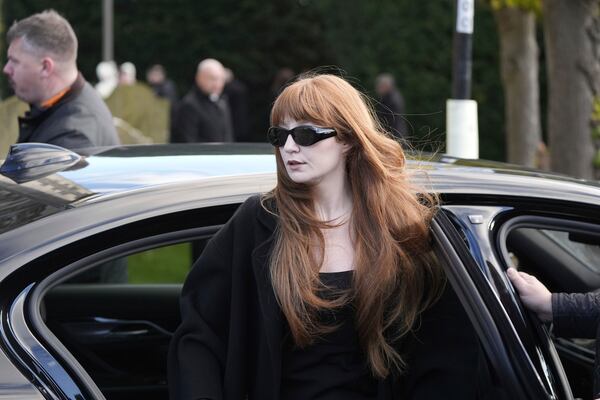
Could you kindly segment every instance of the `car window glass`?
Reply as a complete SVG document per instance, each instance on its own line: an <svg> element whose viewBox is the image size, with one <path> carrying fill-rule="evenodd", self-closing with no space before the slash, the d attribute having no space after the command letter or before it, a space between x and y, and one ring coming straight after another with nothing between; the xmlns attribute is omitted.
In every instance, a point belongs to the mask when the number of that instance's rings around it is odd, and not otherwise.
<svg viewBox="0 0 600 400"><path fill-rule="evenodd" d="M108 261L72 276L66 283L79 284L156 284L183 283L195 259L199 257L206 243L206 238L193 241L165 246L135 253L128 256Z"/></svg>
<svg viewBox="0 0 600 400"><path fill-rule="evenodd" d="M566 231L562 231L545 229L539 231L553 239L554 242L563 249L577 259L584 265L594 272L600 273L600 245L593 243L588 243L584 242L575 235L570 234Z"/></svg>
<svg viewBox="0 0 600 400"><path fill-rule="evenodd" d="M192 260L192 245L188 242L149 250L131 255L127 257L128 282L131 284L174 283L183 283L191 266Z"/></svg>

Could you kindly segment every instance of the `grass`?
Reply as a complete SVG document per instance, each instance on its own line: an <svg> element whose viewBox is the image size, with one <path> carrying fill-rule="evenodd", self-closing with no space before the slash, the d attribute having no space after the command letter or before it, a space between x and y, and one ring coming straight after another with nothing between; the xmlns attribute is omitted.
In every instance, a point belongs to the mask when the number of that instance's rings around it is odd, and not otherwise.
<svg viewBox="0 0 600 400"><path fill-rule="evenodd" d="M183 283L188 273L191 266L191 247L190 243L184 243L150 250L127 257L129 279L129 283L137 284L158 283Z"/></svg>

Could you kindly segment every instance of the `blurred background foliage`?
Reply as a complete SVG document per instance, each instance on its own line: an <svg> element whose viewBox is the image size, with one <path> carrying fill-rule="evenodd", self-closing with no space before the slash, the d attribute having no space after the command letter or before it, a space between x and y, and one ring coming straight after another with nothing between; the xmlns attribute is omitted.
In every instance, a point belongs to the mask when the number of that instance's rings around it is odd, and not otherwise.
<svg viewBox="0 0 600 400"><path fill-rule="evenodd" d="M287 66L298 72L322 66L324 70L340 71L359 88L373 96L373 80L380 71L393 73L406 100L407 115L413 134L422 139L443 145L445 129L445 103L451 92L451 61L454 1L380 0L376 2L320 0L279 0L275 1L239 0L202 1L194 0L114 0L114 34L115 62L132 61L138 68L138 79L143 79L146 68L155 63L163 64L183 95L191 86L197 63L207 57L217 58L234 71L236 77L248 85L250 97L250 128L253 140L263 140L268 123L268 115L273 96L271 82L278 69ZM473 97L479 104L480 157L497 160L504 160L503 99L499 69L498 40L490 2L477 0L473 49ZM98 0L34 0L0 1L2 12L1 24L8 27L13 21L48 8L54 8L72 23L80 41L79 66L85 77L92 82L96 82L95 67L101 59L102 43L102 3ZM4 75L0 81L0 95L4 98L10 93ZM0 42L2 58L6 53L5 42Z"/></svg>

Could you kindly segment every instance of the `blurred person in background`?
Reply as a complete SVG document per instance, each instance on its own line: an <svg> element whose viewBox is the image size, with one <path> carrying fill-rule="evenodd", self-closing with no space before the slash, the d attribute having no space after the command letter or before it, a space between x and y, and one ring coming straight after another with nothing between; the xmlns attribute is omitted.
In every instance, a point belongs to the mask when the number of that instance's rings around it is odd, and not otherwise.
<svg viewBox="0 0 600 400"><path fill-rule="evenodd" d="M19 143L30 142L48 143L70 149L117 145L119 141L110 111L96 90L83 78L76 65L78 42L75 34L69 22L54 10L47 10L14 23L8 31L7 35L8 51L7 62L3 69L17 97L30 105L30 110L24 116L19 118ZM71 279L71 282L128 282L126 259L117 259L85 272Z"/></svg>
<svg viewBox="0 0 600 400"><path fill-rule="evenodd" d="M291 68L287 67L283 67L278 70L273 78L271 85L271 94L274 101L288 83L292 82L296 74Z"/></svg>
<svg viewBox="0 0 600 400"><path fill-rule="evenodd" d="M19 131L18 142L37 142L48 143L71 149L87 147L115 145L119 144L118 136L112 121L112 115L98 94L79 72L76 64L78 43L76 36L69 22L54 10L47 10L14 23L7 33L7 61L3 69L17 97L30 105L30 109L24 116L19 118Z"/></svg>
<svg viewBox="0 0 600 400"><path fill-rule="evenodd" d="M398 138L406 138L408 133L405 119L405 103L402 95L395 85L395 78L390 74L384 73L377 76L375 82L375 89L377 96L376 111L379 119L385 129Z"/></svg>
<svg viewBox="0 0 600 400"><path fill-rule="evenodd" d="M176 87L173 81L167 77L165 68L159 64L154 64L146 71L146 80L152 89L156 96L169 100L174 105L178 100Z"/></svg>
<svg viewBox="0 0 600 400"><path fill-rule="evenodd" d="M177 105L171 127L171 141L175 143L204 142L234 142L234 136L230 110L226 99L223 95L226 77L223 65L215 59L205 59L199 63L195 78L195 84Z"/></svg>
<svg viewBox="0 0 600 400"><path fill-rule="evenodd" d="M100 96L104 99L108 98L113 92L119 83L119 72L116 63L113 61L102 61L96 66L96 71L98 82L95 86L95 89L99 92Z"/></svg>
<svg viewBox="0 0 600 400"><path fill-rule="evenodd" d="M137 72L136 68L134 64L130 62L125 62L120 65L119 72L119 84L124 85L134 85L137 81Z"/></svg>
<svg viewBox="0 0 600 400"><path fill-rule="evenodd" d="M227 99L230 109L233 129L235 141L242 142L248 140L248 103L247 88L245 84L234 76L233 72L230 68L225 68L226 82L223 92Z"/></svg>

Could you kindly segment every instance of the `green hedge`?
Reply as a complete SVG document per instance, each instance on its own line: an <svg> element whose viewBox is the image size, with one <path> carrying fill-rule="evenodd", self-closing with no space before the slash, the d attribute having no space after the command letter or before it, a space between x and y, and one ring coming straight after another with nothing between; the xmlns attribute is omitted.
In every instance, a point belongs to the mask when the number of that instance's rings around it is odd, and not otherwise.
<svg viewBox="0 0 600 400"><path fill-rule="evenodd" d="M417 136L443 142L445 130L445 102L451 91L451 56L454 13L452 1L379 0L375 2L319 0L275 0L271 1L243 0L200 1L196 0L115 0L115 57L117 62L132 61L138 68L138 77L143 79L144 71L150 64L158 62L164 64L182 94L190 87L198 60L207 57L218 58L249 86L251 116L250 127L255 140L263 140L271 100L270 85L275 72L281 67L288 66L298 72L318 66L337 66L360 87L371 94L375 75L382 71L394 73L406 99L408 118ZM479 103L481 157L499 160L504 159L503 116L503 99L498 67L498 40L491 10L485 2L477 2L473 60L473 96ZM79 66L88 80L95 81L95 66L101 57L101 0L21 0L4 2L3 19L5 23L51 7L65 15L72 23L80 40ZM6 82L2 77L2 94L6 96Z"/></svg>

